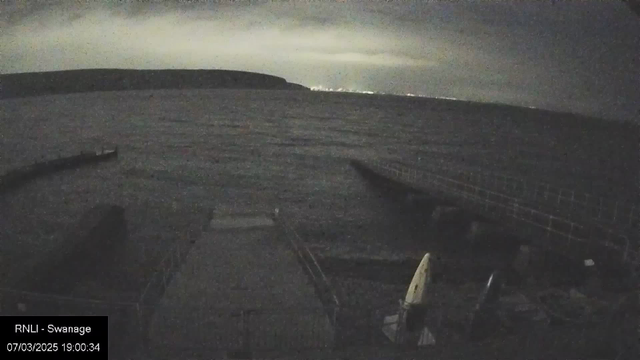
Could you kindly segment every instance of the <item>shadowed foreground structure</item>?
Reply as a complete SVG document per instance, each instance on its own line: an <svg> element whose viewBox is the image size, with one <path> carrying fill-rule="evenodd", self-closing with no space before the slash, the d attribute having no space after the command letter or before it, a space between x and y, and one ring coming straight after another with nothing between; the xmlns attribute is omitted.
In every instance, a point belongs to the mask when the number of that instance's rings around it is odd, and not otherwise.
<svg viewBox="0 0 640 360"><path fill-rule="evenodd" d="M127 336L131 318L123 313L117 306L102 306L97 302L73 300L70 296L78 289L90 284L97 290L97 294L106 293L115 288L121 279L119 270L114 266L128 238L128 231L124 208L114 204L98 204L85 212L81 218L67 233L61 245L27 263L26 268L18 265L16 269L11 269L5 276L0 293L0 315L109 315L109 351L112 359L120 354L122 341Z"/></svg>
<svg viewBox="0 0 640 360"><path fill-rule="evenodd" d="M121 206L110 204L99 204L88 210L66 235L61 247L54 248L44 256L34 259L28 270L18 269L19 274L9 274L5 279L5 284L14 289L46 294L66 295L83 282L90 281L102 281L110 278L109 274L113 272L111 268L119 249L124 248L127 237L127 224L125 219L124 210Z"/></svg>

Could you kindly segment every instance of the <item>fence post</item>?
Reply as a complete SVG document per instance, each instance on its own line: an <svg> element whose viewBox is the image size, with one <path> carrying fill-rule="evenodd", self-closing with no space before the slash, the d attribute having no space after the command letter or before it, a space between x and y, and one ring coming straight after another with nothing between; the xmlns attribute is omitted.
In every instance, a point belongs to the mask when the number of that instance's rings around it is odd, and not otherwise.
<svg viewBox="0 0 640 360"><path fill-rule="evenodd" d="M487 189L485 192L485 200L484 198L485 204L485 212L488 212L489 208L489 192Z"/></svg>
<svg viewBox="0 0 640 360"><path fill-rule="evenodd" d="M545 188L544 199L546 200L548 199L549 185L550 184L546 184Z"/></svg>
<svg viewBox="0 0 640 360"><path fill-rule="evenodd" d="M603 198L601 197L599 197L598 206L599 204L598 219L601 219L602 213L602 206Z"/></svg>
<svg viewBox="0 0 640 360"><path fill-rule="evenodd" d="M563 190L564 189L560 189L559 194L558 192L557 204L560 205L560 200L562 196Z"/></svg>
<svg viewBox="0 0 640 360"><path fill-rule="evenodd" d="M616 220L618 208L618 203L620 202L616 201L614 208L613 221L615 222Z"/></svg>
<svg viewBox="0 0 640 360"><path fill-rule="evenodd" d="M567 248L570 250L573 237L573 231L575 223L571 222L571 226L568 238L569 239L568 242Z"/></svg>

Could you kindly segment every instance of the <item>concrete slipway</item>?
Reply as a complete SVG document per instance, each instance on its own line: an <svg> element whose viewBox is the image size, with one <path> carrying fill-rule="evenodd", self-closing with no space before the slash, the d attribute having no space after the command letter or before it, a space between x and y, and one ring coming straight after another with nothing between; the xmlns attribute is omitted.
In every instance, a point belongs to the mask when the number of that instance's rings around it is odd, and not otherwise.
<svg viewBox="0 0 640 360"><path fill-rule="evenodd" d="M280 225L269 216L245 213L241 214L215 214L209 228L193 246L177 274L173 278L151 320L149 334L149 348L154 357L173 358L195 358L219 356L235 349L250 349L255 357L259 353L281 354L308 348L330 348L333 343L333 329L312 284L301 268L294 252L290 247Z"/></svg>

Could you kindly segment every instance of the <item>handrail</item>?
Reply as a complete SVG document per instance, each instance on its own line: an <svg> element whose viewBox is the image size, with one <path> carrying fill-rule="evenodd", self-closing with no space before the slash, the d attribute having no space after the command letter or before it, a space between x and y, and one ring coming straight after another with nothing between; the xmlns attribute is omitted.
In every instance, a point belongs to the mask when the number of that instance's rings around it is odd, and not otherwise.
<svg viewBox="0 0 640 360"><path fill-rule="evenodd" d="M427 183L438 188L443 188L450 193L461 195L466 199L474 200L507 209L506 215L546 230L548 235L552 232L567 237L570 241L575 240L588 243L593 241L594 232L597 230L604 233L607 239L604 243L607 247L617 249L623 253L623 262L640 262L640 253L631 249L628 237L596 224L586 227L575 222L562 217L548 214L527 206L518 205L524 200L502 194L463 182L428 172L409 168L392 163L387 163L376 160L372 161L361 161L365 166L367 162L402 181L414 182L424 187L424 184L417 181L425 177ZM517 213L528 213L532 215L537 214L544 216L548 225L542 225L522 217L518 217ZM551 228L554 222L563 222L571 228L568 233ZM488 200L490 196L505 199L507 204ZM485 193L486 199L464 191L468 188L474 190L474 194ZM625 243L621 246L611 242L612 236ZM589 235L585 238L576 235L585 229ZM636 254L635 258L630 256Z"/></svg>
<svg viewBox="0 0 640 360"><path fill-rule="evenodd" d="M173 273L180 263L181 259L184 254L182 254L182 246L176 242L158 264L159 269L154 272L151 278L147 283L138 301L139 304L146 304L147 298L152 285L155 285L158 281L162 280L163 287L162 291L166 290L168 284L168 280L174 275Z"/></svg>
<svg viewBox="0 0 640 360"><path fill-rule="evenodd" d="M331 313L331 321L335 326L337 314L341 304L333 290L329 280L322 270L317 260L311 251L303 243L303 241L299 235L291 225L284 219L281 220L286 231L292 235L287 237L297 256L301 261L303 265L307 270L313 281L315 286L319 286L320 297L323 297L322 302L327 306L328 306ZM326 304L327 300L332 304Z"/></svg>
<svg viewBox="0 0 640 360"><path fill-rule="evenodd" d="M522 189L522 194L544 205L551 205L550 201L559 205L563 202L570 203L569 207L577 212L587 213L595 220L618 225L626 229L637 229L640 225L640 214L637 208L637 204L633 200L615 199L609 199L605 197L592 194L554 186L546 182L535 182L526 179L495 173L484 174L473 171L464 171L461 167L445 166L437 166L430 169L442 170L473 180L479 184L491 185L495 188L512 193L518 193L518 189ZM543 200L538 196L539 192L544 194Z"/></svg>

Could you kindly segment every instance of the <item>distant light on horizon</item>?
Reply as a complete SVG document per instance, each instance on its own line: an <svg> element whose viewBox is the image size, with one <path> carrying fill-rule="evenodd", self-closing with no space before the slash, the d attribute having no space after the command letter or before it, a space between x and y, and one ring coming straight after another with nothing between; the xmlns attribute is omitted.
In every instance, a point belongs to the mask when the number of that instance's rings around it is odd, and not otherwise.
<svg viewBox="0 0 640 360"><path fill-rule="evenodd" d="M309 88L313 91L330 92L338 92L353 93L366 94L387 95L391 95L413 97L430 97L422 94L406 93L397 93L393 92L389 93L385 92L380 92L368 90L362 90L343 88L342 87L338 88L330 88L321 85L317 86L312 86ZM457 100L456 98L438 97L433 98L437 98L452 99Z"/></svg>
<svg viewBox="0 0 640 360"><path fill-rule="evenodd" d="M376 92L368 90L361 90L345 88L339 87L341 88L330 88L326 87L319 85L321 86L312 86L309 88L313 91L335 92L359 93L366 94L385 94L381 92Z"/></svg>
<svg viewBox="0 0 640 360"><path fill-rule="evenodd" d="M461 100L458 98L454 97L438 96L433 97L437 99L455 100Z"/></svg>
<svg viewBox="0 0 640 360"><path fill-rule="evenodd" d="M313 90L433 98L506 104L628 120L638 122L637 64L639 21L621 1L563 2L562 6L544 2L523 2L517 6L504 2L388 2L312 2L294 6L286 2L223 2L219 1L139 2L83 2L87 6L63 1L1 1L0 6L0 46L4 61L0 61L0 74L97 68L106 69L219 69L254 72L281 77L289 82L302 85L323 84ZM602 43L608 43L606 51L602 51Z"/></svg>

